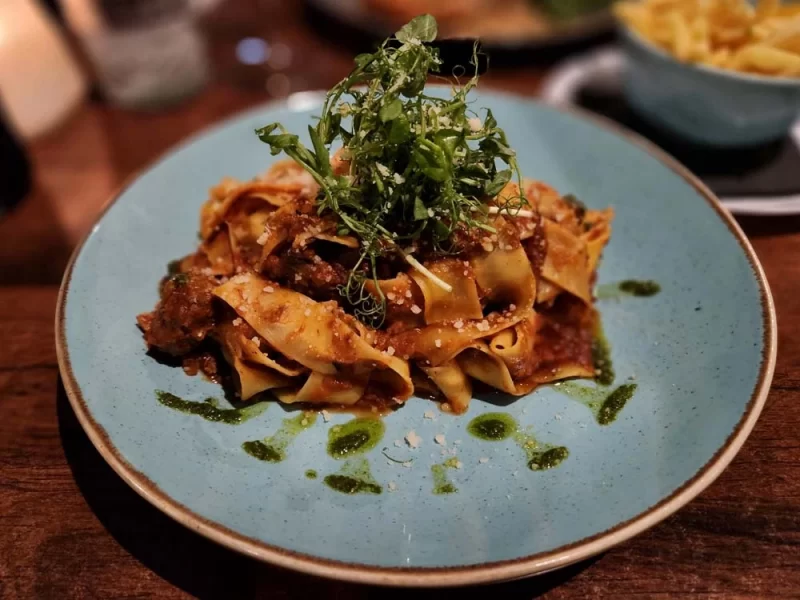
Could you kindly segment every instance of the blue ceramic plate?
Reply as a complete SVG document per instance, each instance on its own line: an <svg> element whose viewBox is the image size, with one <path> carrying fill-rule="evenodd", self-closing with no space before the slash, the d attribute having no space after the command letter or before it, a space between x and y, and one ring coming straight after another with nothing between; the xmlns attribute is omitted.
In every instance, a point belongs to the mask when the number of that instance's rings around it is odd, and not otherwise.
<svg viewBox="0 0 800 600"><path fill-rule="evenodd" d="M153 392L160 388L193 400L222 395L219 386L149 359L134 317L157 301L157 284L169 261L196 248L199 210L209 188L225 175L249 179L275 160L252 131L269 122L282 121L290 131L305 132L320 98L308 94L252 111L199 135L172 152L131 183L112 202L74 258L64 278L57 316L59 362L67 391L81 423L104 458L140 495L189 528L253 557L306 572L355 581L405 585L465 584L515 578L558 568L607 549L667 517L711 483L739 450L763 407L772 375L776 349L774 308L763 272L742 232L702 184L654 147L605 123L509 96L482 92L475 105L491 107L518 152L523 172L579 197L592 207L614 206L617 217L599 274L601 285L625 279L656 279L663 291L651 298L612 298L598 301L620 383L634 379L639 389L613 424L600 427L587 407L550 386L503 407L475 399L466 417L436 412L436 420L423 418L435 405L417 399L385 419L386 437L367 457L383 494L346 496L323 485L321 479L342 466L325 453L328 429L350 418L340 413L325 424L321 418L293 442L284 463L258 462L241 450L241 443L273 434L288 415L278 404L240 426L213 423L163 407ZM543 443L569 447L569 458L555 470L528 471L522 451L512 442L483 442L467 434L467 423L478 414L500 410L509 413ZM464 467L445 471L458 493L436 496L431 467L446 460L433 436L442 433ZM423 439L418 450L394 446L411 429ZM394 459L414 461L406 468L383 457L383 446ZM316 469L320 479L306 479L305 470Z"/></svg>

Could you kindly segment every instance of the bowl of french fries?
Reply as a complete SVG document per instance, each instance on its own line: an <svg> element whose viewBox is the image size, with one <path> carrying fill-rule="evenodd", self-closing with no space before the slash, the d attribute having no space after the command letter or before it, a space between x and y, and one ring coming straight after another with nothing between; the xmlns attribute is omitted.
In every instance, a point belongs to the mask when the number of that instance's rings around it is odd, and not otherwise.
<svg viewBox="0 0 800 600"><path fill-rule="evenodd" d="M626 97L632 108L651 123L688 141L718 147L745 147L768 143L784 136L800 114L800 3L763 0L755 3L744 0L625 0L614 5L614 13L621 25L627 60L624 84Z"/></svg>

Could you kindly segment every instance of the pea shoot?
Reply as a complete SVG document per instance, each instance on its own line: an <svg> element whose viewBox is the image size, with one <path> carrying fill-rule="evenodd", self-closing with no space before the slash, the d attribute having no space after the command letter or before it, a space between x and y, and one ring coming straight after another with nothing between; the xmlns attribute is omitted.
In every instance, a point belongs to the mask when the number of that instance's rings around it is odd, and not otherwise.
<svg viewBox="0 0 800 600"><path fill-rule="evenodd" d="M258 137L269 146L273 155L283 152L307 170L321 188L317 200L319 214L333 213L337 217L338 234L355 236L361 243L361 255L340 292L359 320L378 328L385 318L386 300L378 285L378 261L396 253L445 287L411 255L418 250L446 254L458 251L452 236L457 229L480 228L491 233L495 231L488 220L489 204L514 176L522 182L515 155L491 111L486 109L483 119L469 108L468 95L478 82L478 47L474 49L471 63L475 74L462 86L456 77L449 99L429 94L425 88L429 76L439 73L442 65L438 49L430 45L437 37L437 23L431 15L422 15L410 21L373 53L356 56L354 70L327 93L317 124L308 127L311 147L304 145L297 135L288 132L277 122L256 130ZM517 211L528 203L521 192L515 198L504 198L500 210ZM340 143L339 158L345 162L347 173L335 172L331 162L331 148Z"/></svg>

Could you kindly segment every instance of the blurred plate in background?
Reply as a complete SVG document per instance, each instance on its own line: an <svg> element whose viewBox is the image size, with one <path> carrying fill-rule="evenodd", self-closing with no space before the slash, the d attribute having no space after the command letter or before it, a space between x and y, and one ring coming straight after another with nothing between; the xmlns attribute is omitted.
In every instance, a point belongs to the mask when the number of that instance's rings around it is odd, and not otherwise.
<svg viewBox="0 0 800 600"><path fill-rule="evenodd" d="M613 34L613 20L609 11L602 7L610 3L605 0L511 0L505 2L483 2L479 0L464 0L452 3L433 0L306 0L311 17L325 17L328 35L333 29L342 34L341 30L331 28L330 20L375 42L381 41L390 35L417 13L429 12L438 18L441 37L448 39L447 45L463 43L465 56L468 61L473 39L480 37L485 51L491 53L493 63L513 62L508 55L514 53L549 50L587 43ZM541 55L524 59L542 59ZM588 6L596 9L586 12Z"/></svg>

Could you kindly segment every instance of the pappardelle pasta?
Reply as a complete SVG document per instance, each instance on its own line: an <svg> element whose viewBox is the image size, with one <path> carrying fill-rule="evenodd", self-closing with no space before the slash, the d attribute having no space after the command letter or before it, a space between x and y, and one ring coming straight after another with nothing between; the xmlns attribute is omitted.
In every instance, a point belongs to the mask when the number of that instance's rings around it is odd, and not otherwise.
<svg viewBox="0 0 800 600"><path fill-rule="evenodd" d="M238 396L246 402L267 391L281 402L365 408L383 412L420 393L440 399L445 409L459 414L467 410L475 381L513 395L523 395L542 384L569 377L595 377L591 348L597 320L592 294L596 268L611 232L612 210L596 211L540 182L512 176L518 172L515 158L489 110L482 121L469 114L466 97L476 78L453 91L452 99L427 97L424 86L408 87L416 71L394 72L395 64L423 65L425 76L439 64L435 49L424 44L436 35L433 19L419 17L373 54L359 59L353 75L331 91L316 127L309 128L313 152L275 124L257 132L275 153L283 151L293 159L274 164L264 175L246 183L226 178L213 188L200 213L200 243L197 251L179 261L161 287L161 298L154 310L137 318L149 347L184 359L184 368L217 375L225 371L214 355L220 349ZM343 147L331 156L327 150L340 133ZM345 129L341 116L352 119L352 130Z"/></svg>

